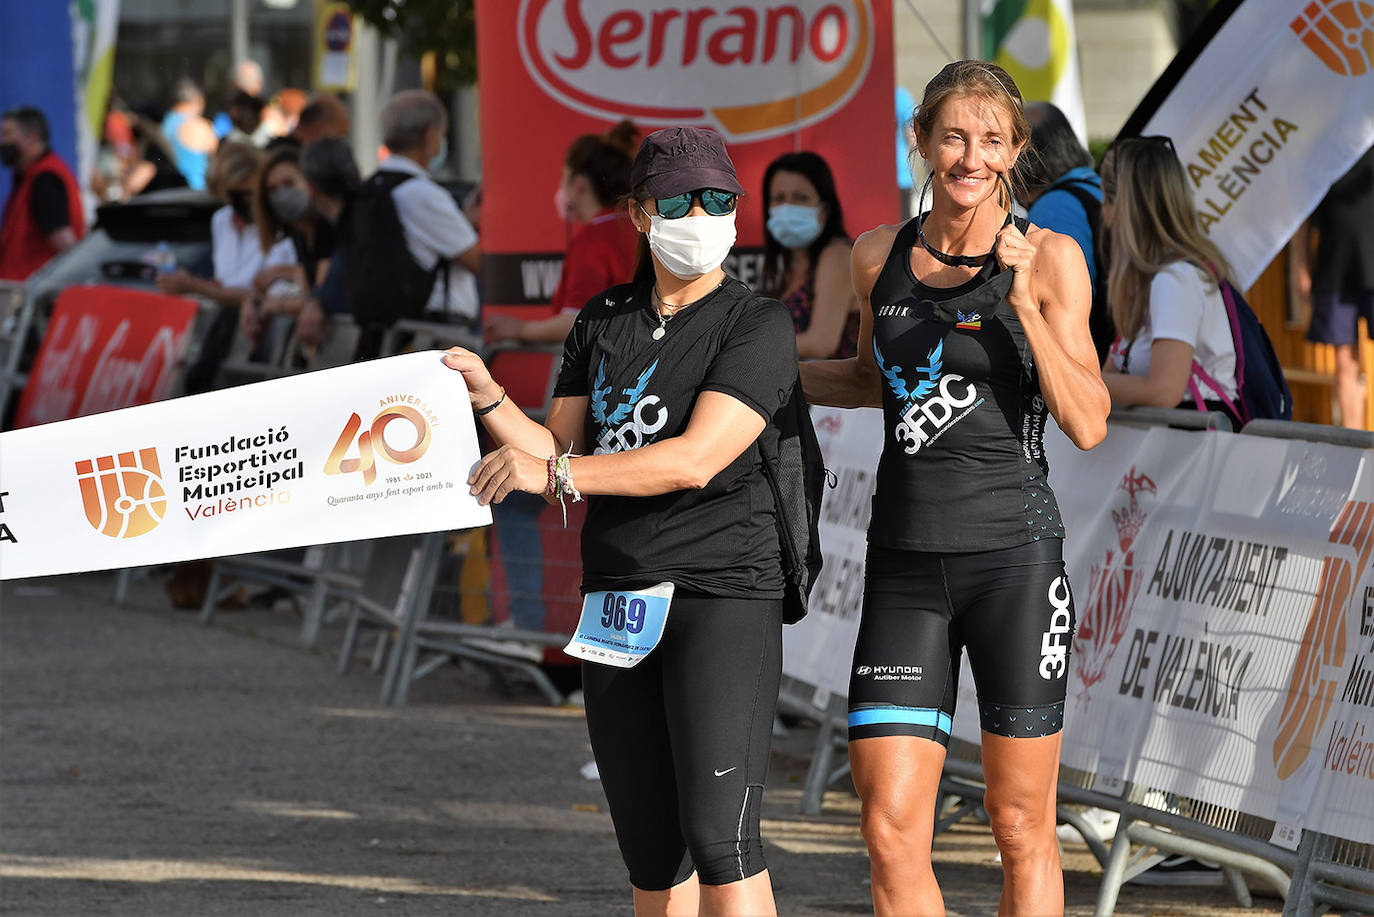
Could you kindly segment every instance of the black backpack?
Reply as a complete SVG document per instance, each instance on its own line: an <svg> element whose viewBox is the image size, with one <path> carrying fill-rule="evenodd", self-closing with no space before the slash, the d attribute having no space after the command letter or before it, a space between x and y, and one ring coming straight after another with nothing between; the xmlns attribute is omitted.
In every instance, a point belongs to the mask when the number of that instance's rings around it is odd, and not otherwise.
<svg viewBox="0 0 1374 917"><path fill-rule="evenodd" d="M807 613L809 596L820 574L823 564L818 527L824 488L828 475L799 377L788 400L775 414L772 422L758 440L764 474L774 496L784 578L784 622L790 624L800 621Z"/></svg>
<svg viewBox="0 0 1374 917"><path fill-rule="evenodd" d="M1266 331L1240 291L1224 279L1220 284L1220 292L1226 308L1236 356L1236 369L1234 383L1239 395L1234 403L1226 398L1219 383L1202 370L1195 360L1189 388L1200 411L1205 409L1205 400L1210 397L1222 402L1237 422L1237 429L1254 419L1270 419L1291 421L1293 412L1292 396L1281 365ZM1211 392L1204 391L1198 383L1199 378Z"/></svg>
<svg viewBox="0 0 1374 917"><path fill-rule="evenodd" d="M364 327L389 326L399 320L420 318L429 300L438 271L448 263L441 257L431 269L421 267L410 252L392 195L395 188L414 177L409 173L380 169L364 182L351 201L351 235L347 269L347 303L356 323Z"/></svg>
<svg viewBox="0 0 1374 917"><path fill-rule="evenodd" d="M1098 243L1101 238L1101 202L1088 190L1089 186L1080 179L1062 180L1047 187L1046 191L1059 190L1069 193L1078 201L1084 210L1089 225L1097 271L1097 283L1092 298L1089 320L1090 333L1097 352L1098 366L1102 364L1116 336L1116 331L1107 300L1107 279L1104 260L1100 255L1101 247Z"/></svg>

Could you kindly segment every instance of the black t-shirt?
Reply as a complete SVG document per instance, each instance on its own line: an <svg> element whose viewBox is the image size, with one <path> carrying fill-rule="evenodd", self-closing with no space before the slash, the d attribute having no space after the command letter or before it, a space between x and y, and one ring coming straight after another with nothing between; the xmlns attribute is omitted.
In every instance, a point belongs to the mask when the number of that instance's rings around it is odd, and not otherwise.
<svg viewBox="0 0 1374 917"><path fill-rule="evenodd" d="M770 421L788 400L799 375L792 319L780 303L756 294L739 281L727 278L717 290L668 319L662 340L651 337L659 325L648 284L615 286L594 298L582 309L567 339L555 397L590 397L582 442L574 443L575 453L616 453L683 434L699 394L711 390L733 396ZM643 497L591 496L581 538L585 591L643 587L667 580L682 590L722 596L780 598L783 586L774 502L755 443L700 489Z"/></svg>
<svg viewBox="0 0 1374 917"><path fill-rule="evenodd" d="M50 172L46 172L34 177L30 194L31 214L40 231L46 236L70 225L71 221L68 206L68 196L65 184L60 177Z"/></svg>

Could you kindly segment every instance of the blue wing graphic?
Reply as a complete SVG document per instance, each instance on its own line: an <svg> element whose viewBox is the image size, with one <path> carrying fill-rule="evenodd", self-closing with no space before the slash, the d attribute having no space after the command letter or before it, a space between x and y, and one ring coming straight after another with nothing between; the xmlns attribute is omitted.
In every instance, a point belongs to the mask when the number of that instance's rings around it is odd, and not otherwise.
<svg viewBox="0 0 1374 917"><path fill-rule="evenodd" d="M941 376L943 341L939 341L928 355L926 365L918 369L919 373L927 377L918 383L912 396L913 400L927 395L934 391Z"/></svg>
<svg viewBox="0 0 1374 917"><path fill-rule="evenodd" d="M605 366L603 357L599 365L597 373L593 383L593 390L590 405L593 419L603 427L610 426L606 413L606 396L612 391L610 386L605 385Z"/></svg>
<svg viewBox="0 0 1374 917"><path fill-rule="evenodd" d="M884 362L875 338L873 347L877 365L896 397L904 402L912 400L912 396L900 374L900 368L896 366L888 368Z"/></svg>
<svg viewBox="0 0 1374 917"><path fill-rule="evenodd" d="M627 418L631 413L646 389L649 380L658 365L656 361L641 374L635 385L623 390L623 394L628 398L609 415L608 424L613 425Z"/></svg>

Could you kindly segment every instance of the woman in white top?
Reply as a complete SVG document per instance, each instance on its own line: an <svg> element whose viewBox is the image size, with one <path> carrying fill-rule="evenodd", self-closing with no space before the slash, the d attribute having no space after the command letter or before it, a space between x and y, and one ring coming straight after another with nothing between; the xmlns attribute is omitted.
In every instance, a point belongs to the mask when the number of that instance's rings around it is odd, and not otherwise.
<svg viewBox="0 0 1374 917"><path fill-rule="evenodd" d="M1103 222L1111 231L1108 297L1119 334L1104 364L1103 377L1115 406L1142 405L1226 410L1223 399L1234 403L1237 397L1235 344L1219 281L1230 280L1230 269L1223 255L1199 227L1184 171L1168 137L1130 138L1112 147L1103 161Z"/></svg>
<svg viewBox="0 0 1374 917"><path fill-rule="evenodd" d="M265 251L254 220L253 191L262 160L262 153L249 144L230 142L221 146L210 167L209 186L214 193L227 201L227 205L214 212L211 218L213 277L199 277L180 268L158 275L157 285L164 292L177 295L196 295L220 305L202 338L199 354L194 364L188 368L184 384L185 394L197 394L215 387L220 366L230 352L238 326L242 304L253 296L253 279L262 268L297 262L295 250L290 238L284 238Z"/></svg>
<svg viewBox="0 0 1374 917"><path fill-rule="evenodd" d="M254 276L264 267L296 263L295 250L289 238L283 239L267 250L263 249L254 220L253 197L256 178L262 162L262 153L250 144L225 143L212 161L209 183L212 192L226 200L227 204L211 216L212 257L214 274L212 278L197 277L180 268L159 276L157 286L166 293L196 295L235 309L251 295Z"/></svg>

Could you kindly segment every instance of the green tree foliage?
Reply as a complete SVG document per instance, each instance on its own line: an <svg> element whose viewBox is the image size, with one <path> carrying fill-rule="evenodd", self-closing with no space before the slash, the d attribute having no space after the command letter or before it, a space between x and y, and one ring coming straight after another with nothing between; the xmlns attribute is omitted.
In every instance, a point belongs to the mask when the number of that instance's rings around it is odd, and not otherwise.
<svg viewBox="0 0 1374 917"><path fill-rule="evenodd" d="M477 76L474 0L347 0L349 7L385 36L397 39L405 50L417 56L434 51L438 64L437 89L443 90L474 83Z"/></svg>

